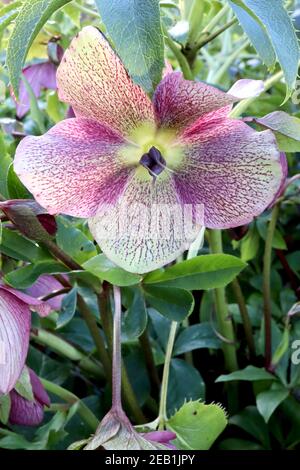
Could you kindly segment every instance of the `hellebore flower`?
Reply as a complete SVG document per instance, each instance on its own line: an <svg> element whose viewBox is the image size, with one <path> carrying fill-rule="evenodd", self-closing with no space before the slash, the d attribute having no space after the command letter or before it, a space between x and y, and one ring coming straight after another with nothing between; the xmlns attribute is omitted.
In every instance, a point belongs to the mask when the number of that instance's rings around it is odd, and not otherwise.
<svg viewBox="0 0 300 470"><path fill-rule="evenodd" d="M24 366L27 354L29 343L31 320L30 308L38 313L42 317L48 315L52 309L47 303L32 297L11 287L4 285L1 281L0 286L0 394L6 394L13 389L21 373Z"/></svg>
<svg viewBox="0 0 300 470"><path fill-rule="evenodd" d="M16 390L12 390L10 393L11 404L9 418L9 423L12 424L27 426L38 426L43 421L44 413L44 406L50 406L50 399L38 377L32 369L28 369L31 383L34 400L30 401L19 394Z"/></svg>
<svg viewBox="0 0 300 470"><path fill-rule="evenodd" d="M36 98L39 98L42 89L47 89L56 90L57 87L56 82L56 74L57 66L61 59L63 54L63 49L57 44L50 41L49 43L48 50L49 60L47 61L31 65L23 69L22 73L25 78L31 87ZM16 99L16 114L19 119L22 119L30 109L30 98L25 84L23 80L21 80L19 88L19 97L18 102ZM53 50L55 47L55 54L53 54Z"/></svg>
<svg viewBox="0 0 300 470"><path fill-rule="evenodd" d="M158 86L151 101L141 88L132 82L120 60L104 37L97 29L87 26L74 38L57 71L58 97L73 107L76 118L62 121L40 137L27 136L18 146L15 159L15 171L40 204L51 214L62 213L79 217L88 217L91 231L104 253L114 262L129 271L143 273L160 267L172 261L183 252L196 237L201 227L216 228L230 228L248 223L269 205L280 188L284 175L275 137L271 131L256 132L244 122L228 118L232 104L240 99L258 95L263 89L262 81L240 80L226 93L204 83L184 80L179 72L168 73Z"/></svg>

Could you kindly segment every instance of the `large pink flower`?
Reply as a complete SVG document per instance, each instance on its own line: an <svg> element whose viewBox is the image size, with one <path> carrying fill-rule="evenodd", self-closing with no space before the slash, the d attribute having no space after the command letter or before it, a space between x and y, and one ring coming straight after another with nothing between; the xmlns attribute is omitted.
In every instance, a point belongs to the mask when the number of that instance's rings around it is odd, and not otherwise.
<svg viewBox="0 0 300 470"><path fill-rule="evenodd" d="M256 132L242 121L230 119L228 115L233 103L241 99L257 95L264 89L261 81L240 80L226 93L204 83L184 80L179 72L167 74L157 88L151 101L141 88L132 82L120 60L101 33L93 27L85 27L72 42L58 69L57 80L60 99L73 107L76 118L62 121L41 137L26 137L18 147L15 160L15 171L40 204L50 212L90 218L90 229L106 255L115 262L129 271L143 273L162 266L173 260L188 247L203 225L210 228L228 228L248 223L269 205L280 188L284 173L274 135L271 131Z"/></svg>

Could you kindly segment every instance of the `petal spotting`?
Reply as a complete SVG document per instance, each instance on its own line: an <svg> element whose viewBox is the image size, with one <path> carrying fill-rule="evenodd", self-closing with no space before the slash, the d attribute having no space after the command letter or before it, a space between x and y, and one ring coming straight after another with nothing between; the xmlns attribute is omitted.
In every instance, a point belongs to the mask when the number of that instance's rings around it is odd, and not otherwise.
<svg viewBox="0 0 300 470"><path fill-rule="evenodd" d="M257 132L241 121L230 119L214 120L214 112L198 120L196 124L185 131L180 139L185 153L186 159L184 167L175 175L176 190L183 203L202 203L204 207L204 225L209 228L230 228L248 223L256 216L263 212L273 200L279 189L285 176L284 164L277 146L275 137L271 131Z"/></svg>
<svg viewBox="0 0 300 470"><path fill-rule="evenodd" d="M116 205L107 208L107 212L90 219L89 224L91 232L105 254L118 265L131 272L144 273L163 266L173 260L189 247L190 243L195 239L200 229L202 205L198 208L197 220L189 206L183 207L177 197L173 178L167 174L157 178L154 185L150 176L146 180L137 173L134 178L130 180L122 196ZM143 167L142 171L147 175L147 170Z"/></svg>
<svg viewBox="0 0 300 470"><path fill-rule="evenodd" d="M123 189L131 170L120 163L117 155L124 143L124 139L107 127L89 119L77 118L62 121L53 127L45 134L39 137L29 136L22 140L17 149L14 166L15 171L23 183L31 192L39 203L48 210L49 214L62 213L79 217L89 217L94 215L100 204L114 203Z"/></svg>
<svg viewBox="0 0 300 470"><path fill-rule="evenodd" d="M62 60L57 72L57 80L59 96L61 100L66 102L74 108L75 115L95 119L99 122L106 124L123 134L138 126L141 121L153 121L153 113L151 101L140 87L133 83L119 58L112 49L105 37L95 28L87 25L73 40Z"/></svg>
<svg viewBox="0 0 300 470"><path fill-rule="evenodd" d="M153 100L155 115L158 126L174 128L180 130L193 123L203 115L219 109L224 108L224 115L228 114L230 108L233 103L241 99L256 96L262 92L264 88L263 81L247 80L240 80L226 93L215 87L206 84L202 82L195 82L183 79L181 72L175 72L167 74L156 89Z"/></svg>

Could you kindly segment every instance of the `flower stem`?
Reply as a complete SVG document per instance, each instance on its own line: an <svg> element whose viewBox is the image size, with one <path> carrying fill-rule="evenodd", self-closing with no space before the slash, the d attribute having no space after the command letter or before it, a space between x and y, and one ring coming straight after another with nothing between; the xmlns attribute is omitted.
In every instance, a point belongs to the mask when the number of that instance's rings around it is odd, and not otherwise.
<svg viewBox="0 0 300 470"><path fill-rule="evenodd" d="M271 310L271 293L270 278L271 270L272 248L273 239L279 212L279 204L277 204L272 208L271 218L270 222L268 226L265 244L265 248L263 262L263 288L264 310L265 343L265 367L267 370L271 370L272 351L271 323L272 317Z"/></svg>
<svg viewBox="0 0 300 470"><path fill-rule="evenodd" d="M112 365L112 407L119 411L122 410L121 387L122 364L121 351L121 295L120 288L116 286L113 286L114 298L114 304L115 308L113 326L113 342Z"/></svg>
<svg viewBox="0 0 300 470"><path fill-rule="evenodd" d="M228 308L224 288L215 289L215 300L216 312L220 334L228 341L223 341L223 350L225 363L225 367L230 373L238 369L237 356L235 346L235 339L233 327L231 319L228 313ZM223 253L221 230L210 230L210 245L212 253Z"/></svg>
<svg viewBox="0 0 300 470"><path fill-rule="evenodd" d="M72 345L57 335L49 332L43 329L34 329L31 334L31 337L36 343L44 345L49 347L55 352L61 356L65 357L72 361L76 362L81 369L91 374L95 377L102 379L104 378L104 372L101 364L93 360L77 349Z"/></svg>
<svg viewBox="0 0 300 470"><path fill-rule="evenodd" d="M205 27L202 31L202 33L206 33L206 32L210 33L218 24L221 19L230 11L230 8L228 4L226 3L223 7L211 20Z"/></svg>
<svg viewBox="0 0 300 470"><path fill-rule="evenodd" d="M100 16L97 12L82 5L76 2L74 2L73 5L74 6L83 13L84 13L89 16L95 18L99 19L100 17Z"/></svg>
<svg viewBox="0 0 300 470"><path fill-rule="evenodd" d="M232 118L236 118L243 114L246 110L257 98L258 97L255 97L251 98L245 99L239 102L231 112L229 116ZM283 72L279 71L264 82L264 91L266 91L270 89L273 85L280 81L283 77Z"/></svg>
<svg viewBox="0 0 300 470"><path fill-rule="evenodd" d="M196 41L199 35L199 31L201 31L201 28L203 20L203 16L205 8L205 1L199 0L194 0L190 9L189 16L188 15L189 29L188 42L193 48L193 44L197 42Z"/></svg>
<svg viewBox="0 0 300 470"><path fill-rule="evenodd" d="M221 27L216 31L212 33L205 37L196 44L195 49L198 50L203 47L210 42L215 39L224 32L232 26L238 22L237 18L233 18Z"/></svg>
<svg viewBox="0 0 300 470"><path fill-rule="evenodd" d="M111 357L113 353L113 323L109 303L109 291L110 285L104 281L102 291L98 297L100 313L102 322L102 326L107 340L109 349ZM122 378L121 382L123 397L126 404L130 410L135 420L139 424L144 423L146 420L140 407L137 401L135 393L132 388L125 366L121 360L122 368L121 366Z"/></svg>
<svg viewBox="0 0 300 470"><path fill-rule="evenodd" d="M255 346L252 329L247 307L245 300L238 278L236 278L232 281L231 286L233 291L238 305L243 324L246 339L249 351L250 357L255 357L256 353L255 350Z"/></svg>
<svg viewBox="0 0 300 470"><path fill-rule="evenodd" d="M162 28L166 45L168 46L174 55L183 73L185 79L189 80L193 80L193 75L188 62L186 58L180 49L174 42L170 37L166 28L163 24Z"/></svg>
<svg viewBox="0 0 300 470"><path fill-rule="evenodd" d="M95 431L99 423L97 419L90 409L74 394L62 387L54 383L42 378L40 378L43 385L47 391L54 394L62 399L68 403L73 404L78 403L78 413L86 424L90 427L92 431Z"/></svg>
<svg viewBox="0 0 300 470"><path fill-rule="evenodd" d="M167 399L169 376L170 366L172 355L176 334L178 323L174 321L171 324L167 346L164 365L162 381L160 402L159 411L159 429L163 429L167 420Z"/></svg>

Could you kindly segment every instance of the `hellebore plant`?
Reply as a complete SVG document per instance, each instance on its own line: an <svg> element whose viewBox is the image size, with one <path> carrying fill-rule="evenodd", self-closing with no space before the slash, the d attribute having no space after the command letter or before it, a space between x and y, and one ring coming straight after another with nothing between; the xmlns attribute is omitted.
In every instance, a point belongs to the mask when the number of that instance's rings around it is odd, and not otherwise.
<svg viewBox="0 0 300 470"><path fill-rule="evenodd" d="M87 26L74 38L57 71L58 97L73 107L76 118L63 120L41 137L28 136L18 145L14 166L16 173L38 202L52 214L60 213L88 218L91 231L103 251L112 261L131 272L144 273L163 266L182 254L196 237L202 226L210 228L230 228L248 223L270 205L278 193L285 177L285 156L279 153L275 137L271 131L257 132L242 121L230 118L229 113L234 102L247 97L256 96L264 89L261 81L240 80L226 93L204 83L184 80L179 72L167 73L157 88L151 101L141 88L132 82L120 60L104 37L96 28Z"/></svg>

